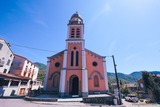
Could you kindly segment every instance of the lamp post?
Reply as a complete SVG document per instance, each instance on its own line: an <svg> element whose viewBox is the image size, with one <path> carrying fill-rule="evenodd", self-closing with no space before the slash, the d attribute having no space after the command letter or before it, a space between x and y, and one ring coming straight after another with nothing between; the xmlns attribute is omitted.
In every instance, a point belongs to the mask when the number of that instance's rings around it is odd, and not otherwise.
<svg viewBox="0 0 160 107"><path fill-rule="evenodd" d="M115 73L117 85L118 91L119 100L117 101L119 101L119 105L121 105L122 104L121 95L119 83L117 72L116 66L117 66L115 63L114 55L110 56L112 57L114 66Z"/></svg>

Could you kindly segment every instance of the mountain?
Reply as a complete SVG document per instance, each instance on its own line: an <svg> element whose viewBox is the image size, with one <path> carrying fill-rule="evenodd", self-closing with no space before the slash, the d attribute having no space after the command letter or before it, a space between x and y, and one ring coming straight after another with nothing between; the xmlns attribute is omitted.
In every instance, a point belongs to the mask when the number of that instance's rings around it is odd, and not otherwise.
<svg viewBox="0 0 160 107"><path fill-rule="evenodd" d="M117 73L118 79L128 83L133 82L135 82L141 78L141 74L137 76L137 74L131 74L133 75L129 74ZM112 73L108 72L108 77L114 79L115 79L115 73ZM135 75L136 75L136 76L135 77Z"/></svg>
<svg viewBox="0 0 160 107"><path fill-rule="evenodd" d="M39 67L39 70L46 70L46 65L42 63L36 62L34 64Z"/></svg>
<svg viewBox="0 0 160 107"><path fill-rule="evenodd" d="M133 72L131 74L117 73L118 77L118 79L123 81L127 83L135 82L140 79L142 78L142 71L137 71ZM108 76L110 81L113 82L115 82L115 73L112 73L108 72ZM152 74L160 74L160 71L148 71Z"/></svg>
<svg viewBox="0 0 160 107"><path fill-rule="evenodd" d="M42 63L37 62L33 63L38 67L39 67L39 71L38 74L37 79L42 81L43 83L44 81L46 70L46 65Z"/></svg>

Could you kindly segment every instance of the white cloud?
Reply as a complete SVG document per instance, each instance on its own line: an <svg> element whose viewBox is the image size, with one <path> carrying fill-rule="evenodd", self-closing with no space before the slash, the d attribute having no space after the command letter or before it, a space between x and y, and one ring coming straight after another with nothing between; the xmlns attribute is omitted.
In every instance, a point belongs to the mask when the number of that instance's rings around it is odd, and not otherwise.
<svg viewBox="0 0 160 107"><path fill-rule="evenodd" d="M114 54L114 50L115 50L117 44L117 40L113 40L110 44L108 50L108 54L110 55Z"/></svg>
<svg viewBox="0 0 160 107"><path fill-rule="evenodd" d="M93 21L97 20L97 19L103 15L110 13L112 11L111 4L107 1L103 7L96 13L92 20Z"/></svg>
<svg viewBox="0 0 160 107"><path fill-rule="evenodd" d="M33 21L35 22L35 23L47 28L48 27L47 23L43 20L38 19Z"/></svg>
<svg viewBox="0 0 160 107"><path fill-rule="evenodd" d="M124 59L125 62L128 62L134 59L137 59L138 56L142 54L140 53L134 53L136 54L131 54Z"/></svg>

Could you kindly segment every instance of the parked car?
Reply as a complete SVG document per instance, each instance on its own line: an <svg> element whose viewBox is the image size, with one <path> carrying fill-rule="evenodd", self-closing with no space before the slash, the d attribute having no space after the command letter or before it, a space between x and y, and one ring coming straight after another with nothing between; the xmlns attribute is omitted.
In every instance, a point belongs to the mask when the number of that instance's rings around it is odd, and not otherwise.
<svg viewBox="0 0 160 107"><path fill-rule="evenodd" d="M149 98L145 98L147 99L144 99L145 104L146 103L150 103L151 100Z"/></svg>
<svg viewBox="0 0 160 107"><path fill-rule="evenodd" d="M132 94L128 94L125 98L125 101L134 102L136 102L134 103L138 102L138 97L137 99L136 95Z"/></svg>

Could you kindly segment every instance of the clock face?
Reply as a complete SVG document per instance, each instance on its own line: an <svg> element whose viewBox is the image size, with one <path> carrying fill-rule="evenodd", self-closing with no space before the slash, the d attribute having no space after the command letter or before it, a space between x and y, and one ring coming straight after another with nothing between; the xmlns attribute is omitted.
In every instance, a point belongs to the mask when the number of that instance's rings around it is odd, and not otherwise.
<svg viewBox="0 0 160 107"><path fill-rule="evenodd" d="M79 19L75 18L73 19L76 21Z"/></svg>

